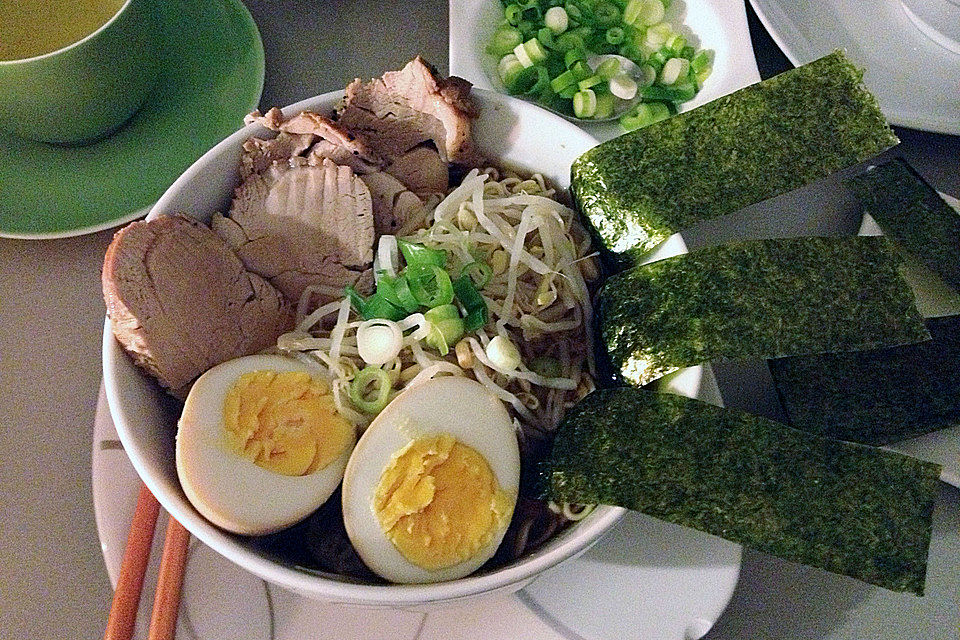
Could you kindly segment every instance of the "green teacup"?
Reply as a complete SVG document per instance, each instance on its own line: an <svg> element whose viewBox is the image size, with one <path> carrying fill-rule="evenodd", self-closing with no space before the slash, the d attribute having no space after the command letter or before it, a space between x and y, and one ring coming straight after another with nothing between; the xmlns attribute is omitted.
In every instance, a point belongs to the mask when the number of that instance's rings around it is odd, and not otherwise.
<svg viewBox="0 0 960 640"><path fill-rule="evenodd" d="M8 20L0 34L7 37L6 49L0 45L0 128L30 139L63 144L83 144L102 138L123 125L141 106L156 81L159 67L157 45L159 27L152 0L113 0L113 6L121 5L110 18L110 0L84 0L84 2L52 2L48 12L36 12L34 16L0 17L0 21ZM31 34L24 27L34 17L38 20L75 20L68 26L81 29L76 40L62 44L48 53L37 53L47 46L57 47L57 38L72 37L66 28L53 35L37 27ZM101 11L106 10L105 23L91 25L92 31L83 34L82 20L91 20L92 6ZM18 51L30 56L17 59L3 59L17 55ZM11 44L15 35L20 37L20 44Z"/></svg>

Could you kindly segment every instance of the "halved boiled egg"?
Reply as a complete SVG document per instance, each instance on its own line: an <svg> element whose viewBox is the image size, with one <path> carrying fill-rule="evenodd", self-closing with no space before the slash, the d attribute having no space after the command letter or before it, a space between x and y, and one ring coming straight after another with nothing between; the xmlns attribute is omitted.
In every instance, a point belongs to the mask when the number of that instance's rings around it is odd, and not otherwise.
<svg viewBox="0 0 960 640"><path fill-rule="evenodd" d="M337 412L328 384L303 362L277 355L253 355L224 362L201 375L190 390L179 422L176 446L176 465L180 483L193 506L212 523L231 532L249 535L270 533L292 525L309 515L327 500L339 484L356 439L355 428Z"/></svg>
<svg viewBox="0 0 960 640"><path fill-rule="evenodd" d="M364 563L382 578L399 583L421 583L451 580L470 574L494 555L511 520L519 487L520 464L518 445L513 425L502 401L480 384L463 377L442 377L425 382L400 393L376 418L358 442L345 471L342 493L344 523L351 541Z"/></svg>

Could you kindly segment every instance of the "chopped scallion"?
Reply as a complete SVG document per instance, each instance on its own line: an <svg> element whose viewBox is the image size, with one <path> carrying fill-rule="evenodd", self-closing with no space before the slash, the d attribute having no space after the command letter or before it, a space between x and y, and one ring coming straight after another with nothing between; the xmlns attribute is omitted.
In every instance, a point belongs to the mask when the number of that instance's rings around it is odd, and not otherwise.
<svg viewBox="0 0 960 640"><path fill-rule="evenodd" d="M352 403L363 412L370 414L377 414L387 405L392 385L386 371L377 366L369 365L356 374L349 388L349 396ZM372 390L369 388L374 385Z"/></svg>
<svg viewBox="0 0 960 640"><path fill-rule="evenodd" d="M666 61L660 75L660 81L666 85L672 85L687 78L690 68L690 61L683 58L678 58L674 57Z"/></svg>
<svg viewBox="0 0 960 640"><path fill-rule="evenodd" d="M573 97L573 104L574 114L579 118L592 118L596 112L597 100L595 92L589 89L578 91Z"/></svg>
<svg viewBox="0 0 960 640"><path fill-rule="evenodd" d="M548 9L544 16L545 26L551 30L554 34L559 35L567 30L569 22L567 13L563 7L555 6Z"/></svg>
<svg viewBox="0 0 960 640"><path fill-rule="evenodd" d="M670 112L668 108L665 104L657 102L652 102L648 103L639 103L629 112L620 118L620 124L628 131L632 131L665 119L670 116Z"/></svg>
<svg viewBox="0 0 960 640"><path fill-rule="evenodd" d="M609 83L610 91L616 97L626 100L631 100L636 96L638 89L637 81L625 74L619 74L611 79Z"/></svg>

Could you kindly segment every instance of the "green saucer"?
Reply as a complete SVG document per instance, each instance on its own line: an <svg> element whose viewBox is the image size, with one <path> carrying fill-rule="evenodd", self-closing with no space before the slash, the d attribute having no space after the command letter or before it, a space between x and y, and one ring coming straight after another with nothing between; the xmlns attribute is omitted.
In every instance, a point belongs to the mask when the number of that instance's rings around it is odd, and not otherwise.
<svg viewBox="0 0 960 640"><path fill-rule="evenodd" d="M240 0L161 0L164 26L166 33L163 70L158 85L141 110L115 134L93 145L75 148L60 147L0 134L0 237L39 239L75 236L116 226L142 216L175 179L209 148L243 125L243 116L258 106L265 72L263 46L254 21Z"/></svg>

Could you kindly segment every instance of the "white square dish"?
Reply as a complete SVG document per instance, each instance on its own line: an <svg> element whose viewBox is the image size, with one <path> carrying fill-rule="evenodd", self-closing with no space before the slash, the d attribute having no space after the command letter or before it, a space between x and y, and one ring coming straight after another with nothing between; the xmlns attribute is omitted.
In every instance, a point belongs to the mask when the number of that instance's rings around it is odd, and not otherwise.
<svg viewBox="0 0 960 640"><path fill-rule="evenodd" d="M667 13L667 20L676 25L682 25L681 30L691 43L714 52L713 70L700 92L681 108L686 111L760 80L748 28L744 4L725 0L673 0ZM496 76L497 59L484 52L493 32L502 20L503 10L499 0L451 0L449 6L449 73L464 78L480 88L504 91ZM580 126L602 141L618 136L624 131L616 122L589 124L578 122Z"/></svg>

